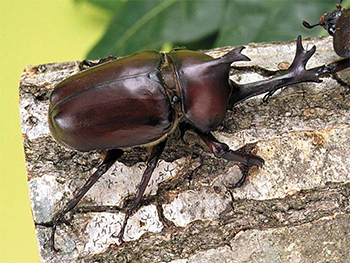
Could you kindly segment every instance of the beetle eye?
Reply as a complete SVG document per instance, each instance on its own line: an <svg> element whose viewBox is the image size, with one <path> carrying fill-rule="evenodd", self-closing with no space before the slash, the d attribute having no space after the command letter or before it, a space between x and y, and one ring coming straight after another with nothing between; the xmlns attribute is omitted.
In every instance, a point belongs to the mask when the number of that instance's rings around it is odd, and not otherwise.
<svg viewBox="0 0 350 263"><path fill-rule="evenodd" d="M330 26L328 29L328 33L331 35L335 35L334 34L336 30L336 27L333 25L334 26Z"/></svg>
<svg viewBox="0 0 350 263"><path fill-rule="evenodd" d="M179 102L179 97L175 95L172 97L172 104L177 104L175 103Z"/></svg>

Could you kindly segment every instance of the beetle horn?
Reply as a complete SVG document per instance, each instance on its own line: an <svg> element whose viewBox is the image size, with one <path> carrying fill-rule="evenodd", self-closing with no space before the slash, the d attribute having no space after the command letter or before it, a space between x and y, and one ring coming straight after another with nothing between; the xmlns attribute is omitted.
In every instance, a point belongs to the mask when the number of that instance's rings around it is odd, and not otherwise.
<svg viewBox="0 0 350 263"><path fill-rule="evenodd" d="M235 61L250 61L250 58L242 54L241 51L246 48L242 46L242 47L237 48L229 52L223 56L215 60L218 61L220 63L231 63Z"/></svg>

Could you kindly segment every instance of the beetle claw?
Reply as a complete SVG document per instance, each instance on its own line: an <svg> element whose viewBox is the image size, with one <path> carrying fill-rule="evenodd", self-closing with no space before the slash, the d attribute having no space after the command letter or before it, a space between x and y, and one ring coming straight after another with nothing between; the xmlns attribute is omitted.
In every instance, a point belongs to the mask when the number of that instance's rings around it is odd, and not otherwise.
<svg viewBox="0 0 350 263"><path fill-rule="evenodd" d="M227 186L227 188L231 190L237 188L241 187L245 181L248 175L250 168L253 165L249 165L245 164L241 169L242 175L240 179L235 183L231 185Z"/></svg>
<svg viewBox="0 0 350 263"><path fill-rule="evenodd" d="M50 246L53 252L56 253L60 252L60 249L57 249L55 246L55 238L54 240L56 228L56 224L54 223L51 235L50 242Z"/></svg>
<svg viewBox="0 0 350 263"><path fill-rule="evenodd" d="M119 243L120 246L122 244L126 242L123 240L123 235L125 234L121 231L117 234L119 235L114 236L116 235L112 235L112 237L117 238L117 239Z"/></svg>
<svg viewBox="0 0 350 263"><path fill-rule="evenodd" d="M119 245L125 243L125 241L123 239L124 234L123 225L122 227L118 234L112 234L112 238L116 238L118 240L119 244Z"/></svg>
<svg viewBox="0 0 350 263"><path fill-rule="evenodd" d="M256 158L250 160L249 163L244 164L241 168L242 174L241 179L240 177L239 181L232 185L226 186L228 189L232 189L241 187L245 181L248 175L250 168L255 165L259 167L260 168L262 168L265 162L263 159L257 156L253 156ZM255 161L252 161L253 160Z"/></svg>

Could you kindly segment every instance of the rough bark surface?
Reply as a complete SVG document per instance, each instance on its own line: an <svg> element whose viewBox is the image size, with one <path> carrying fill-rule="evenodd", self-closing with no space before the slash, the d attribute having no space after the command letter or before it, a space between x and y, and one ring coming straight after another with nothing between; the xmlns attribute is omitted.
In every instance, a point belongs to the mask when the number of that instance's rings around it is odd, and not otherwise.
<svg viewBox="0 0 350 263"><path fill-rule="evenodd" d="M66 221L59 225L56 234L56 245L62 252L55 253L49 249L49 241L53 216L60 211L103 158L100 152L82 153L67 149L56 143L49 133L47 121L48 100L50 92L58 82L78 72L78 62L68 62L25 67L19 86L23 138L32 209L42 262L170 262L174 263L221 262L350 262L350 158L350 97L349 93L350 71L346 70L325 78L322 83L305 83L285 88L263 103L261 96L242 103L229 112L215 136L235 150L245 146L266 160L263 169L252 169L246 182L242 187L228 191L225 186L238 180L241 175L240 169L236 164L215 158L204 147L194 133L187 132L181 141L174 135L168 142L159 164L152 178L142 204L130 219L123 244L119 245L115 237L139 182L145 166L146 149L138 148L129 151L99 180L74 211L66 216ZM284 43L249 44L243 53L251 58L251 62L240 62L232 65L231 78L240 83L251 82L275 75L294 59L295 41ZM332 38L303 39L304 47L318 46L316 52L307 67L321 66L338 59L332 48ZM222 48L207 52L213 56L220 56L233 48Z"/></svg>

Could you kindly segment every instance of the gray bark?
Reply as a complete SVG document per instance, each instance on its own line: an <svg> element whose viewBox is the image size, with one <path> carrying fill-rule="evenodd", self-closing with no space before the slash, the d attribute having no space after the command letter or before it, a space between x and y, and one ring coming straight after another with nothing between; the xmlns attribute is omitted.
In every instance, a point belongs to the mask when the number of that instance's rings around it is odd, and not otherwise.
<svg viewBox="0 0 350 263"><path fill-rule="evenodd" d="M242 175L237 164L214 158L192 132L187 132L183 141L174 136L170 138L157 168L154 173L142 204L129 221L124 244L119 245L115 237L142 175L145 165L146 149L136 148L127 152L94 186L74 211L66 216L66 221L58 226L56 237L56 247L62 250L55 254L49 247L51 228L49 224L56 213L60 211L89 176L102 159L101 152L81 153L65 148L57 143L50 135L47 122L48 101L50 92L58 82L78 72L78 62L68 62L26 67L20 81L20 107L27 174L33 215L42 262L169 262L176 263L213 262L350 262L350 158L350 98L348 86L350 79L350 69L322 79L323 83L305 83L288 87L278 92L266 103L262 103L262 97L253 98L235 107L233 111L228 113L223 124L214 134L220 140L226 143L234 150L247 146L264 159L266 163L262 169L252 168L243 187L227 191L225 185L234 183ZM264 43L248 45L244 52L253 61L235 63L232 67L231 78L236 82L247 83L275 75L277 70L293 60L296 41L283 43ZM303 39L304 47L318 46L316 52L307 67L321 66L338 59L332 48L332 38ZM228 47L209 51L210 55L217 57L232 49Z"/></svg>

